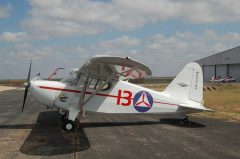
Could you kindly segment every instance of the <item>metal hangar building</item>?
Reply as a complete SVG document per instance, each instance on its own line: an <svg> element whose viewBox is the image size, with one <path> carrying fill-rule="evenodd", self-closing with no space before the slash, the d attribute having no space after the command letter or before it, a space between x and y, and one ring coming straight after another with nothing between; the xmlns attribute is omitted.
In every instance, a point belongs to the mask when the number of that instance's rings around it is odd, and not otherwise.
<svg viewBox="0 0 240 159"><path fill-rule="evenodd" d="M210 80L213 76L218 77L216 76L226 77L230 77L230 76L236 79L237 82L240 82L240 46L221 52L207 57L196 61L198 63L201 65L203 72L203 76L204 82L209 82Z"/></svg>

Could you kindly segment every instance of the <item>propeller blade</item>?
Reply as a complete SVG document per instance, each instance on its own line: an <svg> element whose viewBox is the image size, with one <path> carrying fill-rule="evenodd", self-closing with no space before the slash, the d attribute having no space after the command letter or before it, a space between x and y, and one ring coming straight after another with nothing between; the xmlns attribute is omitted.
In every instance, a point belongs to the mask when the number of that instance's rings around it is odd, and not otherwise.
<svg viewBox="0 0 240 159"><path fill-rule="evenodd" d="M22 112L23 112L26 100L28 92L28 88L30 87L26 87L25 90L23 103L22 108Z"/></svg>
<svg viewBox="0 0 240 159"><path fill-rule="evenodd" d="M24 98L22 108L22 112L23 112L26 100L28 92L28 90L31 84L30 80L31 72L32 60L31 60L29 69L28 73L27 80L25 87Z"/></svg>
<svg viewBox="0 0 240 159"><path fill-rule="evenodd" d="M31 71L32 59L31 60L29 70L27 80L28 84L30 81Z"/></svg>

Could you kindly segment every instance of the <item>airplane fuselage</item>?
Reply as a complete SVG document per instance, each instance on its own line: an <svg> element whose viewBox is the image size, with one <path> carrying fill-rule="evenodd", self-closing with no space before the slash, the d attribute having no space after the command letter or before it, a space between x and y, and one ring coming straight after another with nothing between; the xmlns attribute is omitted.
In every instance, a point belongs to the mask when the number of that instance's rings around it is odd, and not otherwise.
<svg viewBox="0 0 240 159"><path fill-rule="evenodd" d="M173 113L182 112L178 108L179 101L178 101L166 96L164 93L156 91L123 81L114 81L111 88L104 91L100 91L82 107L86 111L102 113L129 113L133 114L137 113L152 114L169 114ZM32 82L30 89L32 94L34 98L42 104L48 107L56 107L65 110L69 111L71 109L79 109L79 99L83 89L77 86L72 86L66 83L59 82L53 81L37 80ZM88 88L85 93L85 99L87 100L96 90Z"/></svg>

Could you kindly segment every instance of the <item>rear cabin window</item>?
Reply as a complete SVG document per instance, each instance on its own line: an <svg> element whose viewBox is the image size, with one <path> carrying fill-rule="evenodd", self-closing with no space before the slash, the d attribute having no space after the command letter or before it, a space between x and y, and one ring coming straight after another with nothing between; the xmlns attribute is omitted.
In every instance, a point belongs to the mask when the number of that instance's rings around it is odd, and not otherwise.
<svg viewBox="0 0 240 159"><path fill-rule="evenodd" d="M95 90L100 88L105 81L101 80L102 79L97 79L91 78L90 80L89 78L88 88L91 89ZM112 84L110 82L106 84L101 90L101 91L105 91L111 88Z"/></svg>

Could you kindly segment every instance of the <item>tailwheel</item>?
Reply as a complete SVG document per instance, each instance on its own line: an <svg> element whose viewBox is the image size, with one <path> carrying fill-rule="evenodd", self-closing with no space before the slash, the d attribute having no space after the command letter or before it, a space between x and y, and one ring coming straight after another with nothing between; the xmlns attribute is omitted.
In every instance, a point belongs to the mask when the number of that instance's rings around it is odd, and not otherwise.
<svg viewBox="0 0 240 159"><path fill-rule="evenodd" d="M186 116L182 119L181 120L181 124L187 125L188 123L189 125L189 121L188 116Z"/></svg>
<svg viewBox="0 0 240 159"><path fill-rule="evenodd" d="M75 125L74 121L70 120L68 120L64 122L63 126L63 130L68 131L74 131L75 129Z"/></svg>

